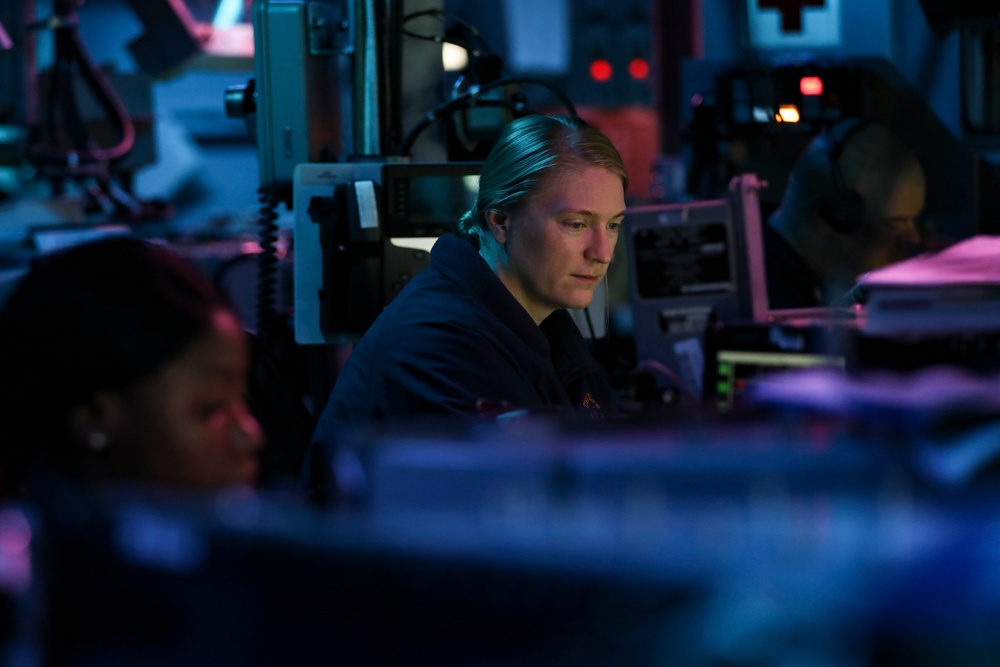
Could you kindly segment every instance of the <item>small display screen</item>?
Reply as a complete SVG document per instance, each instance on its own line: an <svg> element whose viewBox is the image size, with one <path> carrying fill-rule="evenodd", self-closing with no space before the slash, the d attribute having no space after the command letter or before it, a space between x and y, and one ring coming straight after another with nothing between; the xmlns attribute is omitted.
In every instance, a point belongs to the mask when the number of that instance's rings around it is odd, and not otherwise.
<svg viewBox="0 0 1000 667"><path fill-rule="evenodd" d="M734 290L730 254L730 241L727 224L721 221L698 224L672 225L654 228L644 228L635 232L634 239L636 287L640 296L649 299L696 295L724 294Z"/></svg>
<svg viewBox="0 0 1000 667"><path fill-rule="evenodd" d="M706 381L709 396L713 398L718 409L724 411L732 409L755 384L771 374L796 369L820 367L837 369L846 373L848 362L848 340L852 327L848 324L831 322L800 325L743 322L718 325L709 332L707 347L711 363L706 369L710 374Z"/></svg>
<svg viewBox="0 0 1000 667"><path fill-rule="evenodd" d="M478 191L479 165L458 166L453 164L449 173L438 173L431 171L424 173L414 172L387 177L390 212L387 232L390 237L434 237L456 229L460 218L473 204Z"/></svg>
<svg viewBox="0 0 1000 667"><path fill-rule="evenodd" d="M716 356L716 367L715 398L718 409L724 411L729 410L758 378L775 372L798 368L823 367L845 369L845 359L841 356L824 354L797 352L729 350L719 350Z"/></svg>

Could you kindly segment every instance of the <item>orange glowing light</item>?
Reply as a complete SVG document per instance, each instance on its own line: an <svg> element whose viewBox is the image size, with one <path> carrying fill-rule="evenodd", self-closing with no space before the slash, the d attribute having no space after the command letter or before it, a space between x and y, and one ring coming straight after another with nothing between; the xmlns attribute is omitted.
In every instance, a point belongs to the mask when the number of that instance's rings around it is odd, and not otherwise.
<svg viewBox="0 0 1000 667"><path fill-rule="evenodd" d="M800 79L800 91L803 95L810 96L815 96L823 94L823 83L821 78L816 76L805 76Z"/></svg>
<svg viewBox="0 0 1000 667"><path fill-rule="evenodd" d="M800 115L796 105L781 105L778 110L777 119L779 122L796 123L800 121Z"/></svg>

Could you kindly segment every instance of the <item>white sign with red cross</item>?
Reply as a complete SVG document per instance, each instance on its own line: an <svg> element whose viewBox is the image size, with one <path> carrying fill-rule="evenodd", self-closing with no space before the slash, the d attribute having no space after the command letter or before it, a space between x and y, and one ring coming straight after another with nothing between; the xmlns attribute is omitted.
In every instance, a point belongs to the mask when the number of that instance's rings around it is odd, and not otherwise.
<svg viewBox="0 0 1000 667"><path fill-rule="evenodd" d="M841 45L841 0L746 0L749 44L752 48L769 49L835 47Z"/></svg>

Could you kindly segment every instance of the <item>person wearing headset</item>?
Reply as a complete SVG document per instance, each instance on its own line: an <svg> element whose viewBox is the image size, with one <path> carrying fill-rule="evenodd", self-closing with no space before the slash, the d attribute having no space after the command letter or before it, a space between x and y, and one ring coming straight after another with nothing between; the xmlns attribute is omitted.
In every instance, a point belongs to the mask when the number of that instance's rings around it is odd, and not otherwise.
<svg viewBox="0 0 1000 667"><path fill-rule="evenodd" d="M458 233L440 236L432 250L430 266L418 274L382 313L355 346L339 376L317 426L313 443L329 441L341 428L433 416L447 416L476 420L522 411L577 410L590 417L603 417L611 397L610 385L566 308L588 307L609 266L625 212L625 193L629 179L620 155L606 135L576 117L532 115L510 121L485 160L474 205L460 220Z"/></svg>
<svg viewBox="0 0 1000 667"><path fill-rule="evenodd" d="M925 173L917 157L893 130L881 123L861 118L848 118L829 127L811 142L794 166L780 204L763 228L770 309L807 308L850 303L860 298L855 288L859 277L869 271L908 258L921 250L921 236L918 220L925 204Z"/></svg>

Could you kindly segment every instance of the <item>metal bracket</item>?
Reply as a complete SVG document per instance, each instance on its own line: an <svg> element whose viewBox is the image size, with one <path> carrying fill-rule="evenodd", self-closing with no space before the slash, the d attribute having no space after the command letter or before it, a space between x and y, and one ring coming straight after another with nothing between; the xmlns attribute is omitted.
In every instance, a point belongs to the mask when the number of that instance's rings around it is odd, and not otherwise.
<svg viewBox="0 0 1000 667"><path fill-rule="evenodd" d="M308 4L308 41L310 55L346 55L354 52L353 3L348 0L333 0L322 2L312 2Z"/></svg>

